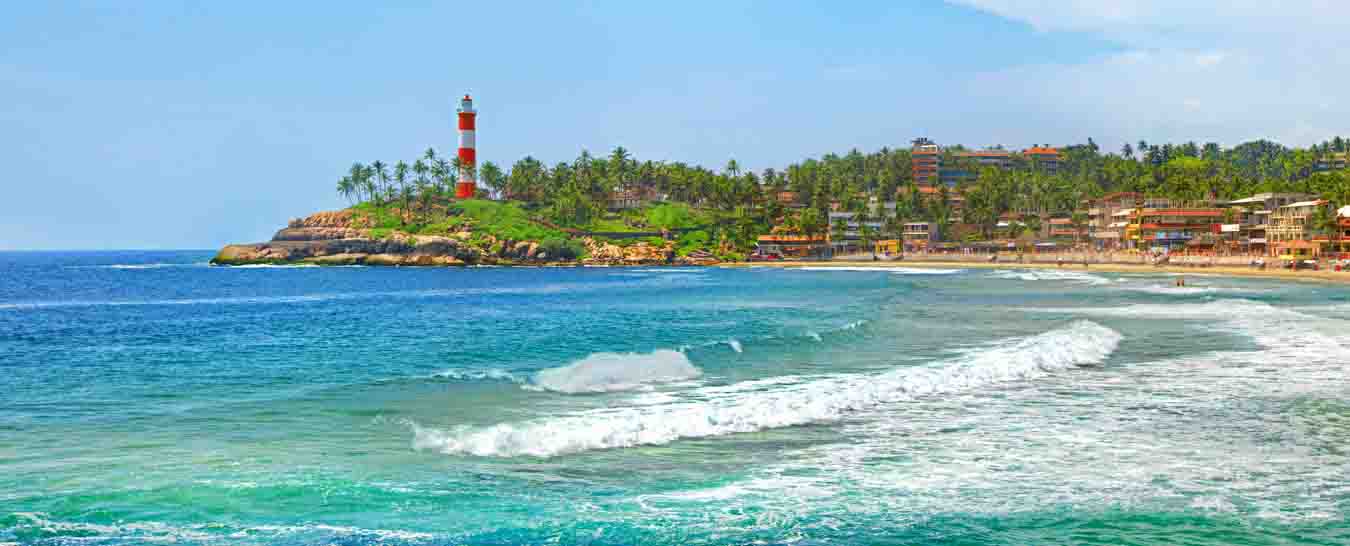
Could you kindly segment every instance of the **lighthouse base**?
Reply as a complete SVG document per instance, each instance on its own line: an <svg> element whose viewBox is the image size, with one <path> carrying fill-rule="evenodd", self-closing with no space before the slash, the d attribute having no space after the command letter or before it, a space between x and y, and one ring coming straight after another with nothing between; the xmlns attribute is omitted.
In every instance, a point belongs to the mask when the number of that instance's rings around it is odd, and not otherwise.
<svg viewBox="0 0 1350 546"><path fill-rule="evenodd" d="M456 188L455 196L459 199L470 199L476 196L476 183L472 182L458 182Z"/></svg>

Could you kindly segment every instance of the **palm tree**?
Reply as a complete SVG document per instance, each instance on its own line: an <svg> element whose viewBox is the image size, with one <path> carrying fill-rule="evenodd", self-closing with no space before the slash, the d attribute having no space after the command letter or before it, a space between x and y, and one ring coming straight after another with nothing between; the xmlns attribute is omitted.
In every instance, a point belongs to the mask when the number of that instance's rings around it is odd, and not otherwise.
<svg viewBox="0 0 1350 546"><path fill-rule="evenodd" d="M354 193L357 195L358 201L365 201L361 197L361 192L367 190L367 184L368 180L366 174L366 168L363 163L357 162L350 167L348 176L351 180Z"/></svg>
<svg viewBox="0 0 1350 546"><path fill-rule="evenodd" d="M1315 234L1327 235L1330 239L1334 234L1339 235L1339 227L1337 215L1333 211L1329 203L1316 209L1312 215L1308 217L1306 229L1309 233L1308 239L1312 240ZM1338 236L1336 242L1340 242ZM1338 249L1339 244L1334 247Z"/></svg>
<svg viewBox="0 0 1350 546"><path fill-rule="evenodd" d="M1074 228L1074 240L1076 245L1079 241L1080 235L1088 221L1088 218L1086 214L1082 212L1074 212L1071 216L1070 221Z"/></svg>
<svg viewBox="0 0 1350 546"><path fill-rule="evenodd" d="M724 169L727 175L731 177L735 177L739 175L740 171L740 166L738 162L734 159L730 159L727 163Z"/></svg>
<svg viewBox="0 0 1350 546"><path fill-rule="evenodd" d="M394 179L398 186L398 192L402 199L402 209L400 213L400 221L402 222L409 209L410 203L410 192L408 184L409 165L405 162L401 160L395 164L394 171Z"/></svg>
<svg viewBox="0 0 1350 546"><path fill-rule="evenodd" d="M384 196L388 193L388 188L389 174L386 166L381 160L376 160L371 164L370 168L375 186L376 201L377 205Z"/></svg>
<svg viewBox="0 0 1350 546"><path fill-rule="evenodd" d="M348 200L350 205L355 203L352 200L353 193L355 192L355 184L350 176L344 176L337 182L337 192Z"/></svg>
<svg viewBox="0 0 1350 546"><path fill-rule="evenodd" d="M627 189L629 168L631 159L629 152L623 146L617 146L611 153L609 159L609 166L614 179L614 186L620 188Z"/></svg>

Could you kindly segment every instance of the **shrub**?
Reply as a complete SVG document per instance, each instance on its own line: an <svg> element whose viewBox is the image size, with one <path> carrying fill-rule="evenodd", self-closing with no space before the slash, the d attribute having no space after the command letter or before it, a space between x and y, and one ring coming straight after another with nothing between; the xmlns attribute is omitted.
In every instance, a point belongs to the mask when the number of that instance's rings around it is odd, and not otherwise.
<svg viewBox="0 0 1350 546"><path fill-rule="evenodd" d="M573 260L583 256L585 252L585 248L577 241L558 237L551 237L543 241L540 245L540 250L546 253L549 259L562 260Z"/></svg>

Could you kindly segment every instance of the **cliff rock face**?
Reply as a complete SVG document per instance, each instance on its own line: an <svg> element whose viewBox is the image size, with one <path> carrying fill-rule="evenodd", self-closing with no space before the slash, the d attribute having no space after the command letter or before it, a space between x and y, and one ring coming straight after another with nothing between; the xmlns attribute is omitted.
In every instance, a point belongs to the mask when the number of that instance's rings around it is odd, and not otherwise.
<svg viewBox="0 0 1350 546"><path fill-rule="evenodd" d="M370 231L354 227L354 217L351 211L319 212L308 217L291 220L286 228L279 230L268 243L226 245L211 262L226 265L273 263L309 263L323 265L461 265L479 262L482 258L482 252L458 239L447 237L403 234L397 232L383 238L372 238Z"/></svg>
<svg viewBox="0 0 1350 546"><path fill-rule="evenodd" d="M317 213L308 217L291 220L286 227L276 232L270 241L262 243L226 245L211 262L220 265L276 264L438 266L483 264L538 265L582 264L593 265L655 265L659 264L702 265L717 262L704 257L676 258L672 242L657 246L645 241L623 246L590 238L581 239L588 255L580 261L559 259L548 255L537 241L500 240L488 234L463 231L447 236L411 234L397 231L384 233L378 238L349 210Z"/></svg>
<svg viewBox="0 0 1350 546"><path fill-rule="evenodd" d="M588 257L581 262L588 265L649 265L674 263L675 256L672 242L667 241L663 246L658 247L646 242L640 242L627 246L621 246L610 243L601 242L591 238L585 238L582 243L587 247Z"/></svg>

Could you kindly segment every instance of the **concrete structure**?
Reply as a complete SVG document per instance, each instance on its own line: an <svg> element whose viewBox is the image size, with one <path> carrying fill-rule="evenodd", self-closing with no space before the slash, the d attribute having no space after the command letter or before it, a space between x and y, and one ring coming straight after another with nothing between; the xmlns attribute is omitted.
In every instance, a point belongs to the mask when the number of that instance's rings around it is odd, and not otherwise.
<svg viewBox="0 0 1350 546"><path fill-rule="evenodd" d="M810 236L795 234L771 234L758 237L757 244L757 254L770 256L778 256L784 258L826 258L830 256L830 244L828 238L824 236Z"/></svg>
<svg viewBox="0 0 1350 546"><path fill-rule="evenodd" d="M912 141L911 156L912 174L914 182L921 186L933 186L938 182L942 152L940 147L930 139L920 137Z"/></svg>
<svg viewBox="0 0 1350 546"><path fill-rule="evenodd" d="M1266 254L1269 249L1267 231L1272 213L1281 207L1296 202L1312 200L1313 195L1300 193L1261 193L1246 198L1230 201L1226 204L1235 210L1233 219L1237 226L1236 234L1226 236L1235 250L1251 253Z"/></svg>
<svg viewBox="0 0 1350 546"><path fill-rule="evenodd" d="M471 98L467 93L461 101L458 111L459 146L457 156L460 161L458 182L456 186L456 197L462 199L472 198L476 193L476 148L475 129L476 115Z"/></svg>
<svg viewBox="0 0 1350 546"><path fill-rule="evenodd" d="M1152 198L1145 198L1145 206L1132 213L1131 223L1126 226L1126 238L1134 241L1141 247L1175 250L1183 248L1192 241L1201 242L1207 237L1220 233L1224 210L1219 208L1189 208L1171 207L1169 202ZM1168 207L1149 207L1148 204L1160 204L1167 202Z"/></svg>
<svg viewBox="0 0 1350 546"><path fill-rule="evenodd" d="M1338 152L1329 154L1319 158L1314 164L1313 168L1314 172L1322 172L1334 170L1342 170L1350 166L1350 158L1346 152Z"/></svg>
<svg viewBox="0 0 1350 546"><path fill-rule="evenodd" d="M862 243L862 229L864 225L870 229L875 236L879 235L883 224L878 221L860 222L858 213L836 211L828 213L829 233L830 246L833 253L838 254L846 254L861 251ZM843 231L836 228L841 224L843 224Z"/></svg>
<svg viewBox="0 0 1350 546"><path fill-rule="evenodd" d="M1078 234L1077 229L1073 226L1071 218L1050 218L1045 224L1048 236L1054 238L1076 239Z"/></svg>
<svg viewBox="0 0 1350 546"><path fill-rule="evenodd" d="M608 210L613 211L617 211L633 209L641 207L645 202L642 191L638 189L622 189L616 191L611 194L608 204Z"/></svg>
<svg viewBox="0 0 1350 546"><path fill-rule="evenodd" d="M1307 200L1288 204L1280 207L1271 214L1266 231L1268 246L1272 254L1301 254L1290 250L1301 250L1309 247L1305 244L1311 235L1308 229L1308 224L1318 210L1328 206L1328 202L1323 200ZM1319 254L1314 250L1313 255Z"/></svg>
<svg viewBox="0 0 1350 546"><path fill-rule="evenodd" d="M797 192L791 191L781 191L776 193L775 200L782 206L790 208L801 208L805 206L801 201L800 197Z"/></svg>
<svg viewBox="0 0 1350 546"><path fill-rule="evenodd" d="M1032 163L1033 167L1042 169L1050 173L1058 172L1062 160L1059 149L1051 147L1043 147L1033 146L1033 147L1023 150L1022 155Z"/></svg>
<svg viewBox="0 0 1350 546"><path fill-rule="evenodd" d="M926 222L909 222L904 224L902 231L902 238L907 251L926 249L933 243L939 239L940 235L937 225Z"/></svg>
<svg viewBox="0 0 1350 546"><path fill-rule="evenodd" d="M1096 248L1105 250L1125 248L1124 239L1125 227L1129 224L1128 217L1135 207L1142 195L1132 192L1116 192L1102 197L1088 204L1087 214L1089 219L1087 229L1090 238ZM1120 211L1128 211L1123 214L1117 215Z"/></svg>
<svg viewBox="0 0 1350 546"><path fill-rule="evenodd" d="M1011 152L1001 150L982 150L978 151L965 151L955 152L952 156L956 161L956 165L939 165L939 178L942 183L950 187L954 187L963 182L973 181L977 179L981 170L987 167L1000 168L1000 169L1010 167L1013 163Z"/></svg>

